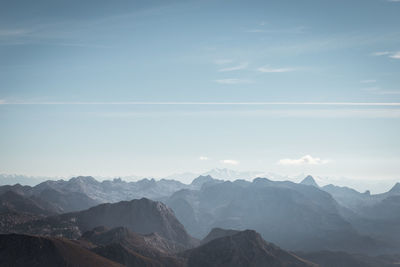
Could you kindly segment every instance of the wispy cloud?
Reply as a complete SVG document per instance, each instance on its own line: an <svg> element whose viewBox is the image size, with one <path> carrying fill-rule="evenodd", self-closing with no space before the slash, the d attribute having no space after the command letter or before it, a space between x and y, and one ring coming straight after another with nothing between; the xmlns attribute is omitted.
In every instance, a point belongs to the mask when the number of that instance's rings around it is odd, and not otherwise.
<svg viewBox="0 0 400 267"><path fill-rule="evenodd" d="M257 28L249 29L245 30L245 32L250 33L268 33L275 34L273 33L292 34L301 34L305 32L306 28L307 27L301 26L290 28L264 28L265 24L260 24L257 26L262 26Z"/></svg>
<svg viewBox="0 0 400 267"><path fill-rule="evenodd" d="M261 67L256 70L263 73L280 73L291 72L295 70L296 69L288 67L284 68L273 68L266 66L265 67Z"/></svg>
<svg viewBox="0 0 400 267"><path fill-rule="evenodd" d="M319 158L313 157L309 155L306 155L298 159L282 159L278 161L278 164L281 165L291 165L295 166L304 165L318 165L325 164L331 162L328 160L323 160Z"/></svg>
<svg viewBox="0 0 400 267"><path fill-rule="evenodd" d="M369 106L373 107L386 106L400 106L400 102L144 102L136 101L114 102L87 102L83 101L79 102L57 101L45 101L41 102L29 101L23 101L13 102L9 101L2 99L4 100L0 100L0 104L5 105L179 105L212 105L233 106L237 105L244 106L355 106L353 107L362 106Z"/></svg>
<svg viewBox="0 0 400 267"><path fill-rule="evenodd" d="M378 81L371 79L369 80L361 80L360 83L375 83Z"/></svg>
<svg viewBox="0 0 400 267"><path fill-rule="evenodd" d="M233 62L233 60L229 59L218 59L213 62L217 65L221 65L228 64Z"/></svg>
<svg viewBox="0 0 400 267"><path fill-rule="evenodd" d="M400 52L396 52L391 55L388 57L395 59L400 59Z"/></svg>
<svg viewBox="0 0 400 267"><path fill-rule="evenodd" d="M377 86L376 87L372 87L364 88L361 90L368 92L372 94L381 95L400 95L400 90L384 90Z"/></svg>
<svg viewBox="0 0 400 267"><path fill-rule="evenodd" d="M374 56L382 56L389 55L392 53L388 51L378 51L380 52L375 52L371 54Z"/></svg>
<svg viewBox="0 0 400 267"><path fill-rule="evenodd" d="M214 81L220 84L232 85L236 84L240 84L251 83L249 80L239 79L233 78L229 78L231 79L222 79L216 80Z"/></svg>
<svg viewBox="0 0 400 267"><path fill-rule="evenodd" d="M205 156L201 156L200 155L199 160L204 161L210 160L209 159L209 158Z"/></svg>
<svg viewBox="0 0 400 267"><path fill-rule="evenodd" d="M240 162L236 160L235 160L228 159L224 160L219 161L224 164L233 165L238 165Z"/></svg>
<svg viewBox="0 0 400 267"><path fill-rule="evenodd" d="M22 36L28 33L29 33L29 31L22 29L0 29L0 38L11 37Z"/></svg>
<svg viewBox="0 0 400 267"><path fill-rule="evenodd" d="M371 54L374 56L386 56L390 58L396 59L400 59L400 51L380 51L382 52L376 52Z"/></svg>
<svg viewBox="0 0 400 267"><path fill-rule="evenodd" d="M245 62L235 66L223 68L218 70L220 72L227 72L239 70L246 69L248 67L248 63Z"/></svg>
<svg viewBox="0 0 400 267"><path fill-rule="evenodd" d="M400 108L363 108L358 109L341 109L336 108L322 109L258 109L236 110L238 109L217 110L175 110L153 111L113 111L88 113L88 115L105 118L115 119L116 118L137 118L135 117L146 118L175 117L228 117L232 117L236 118L241 117L248 117L252 118L256 117L263 118L294 118L299 119L308 118L339 119L351 119L355 118L376 119L384 118L393 119L400 119Z"/></svg>

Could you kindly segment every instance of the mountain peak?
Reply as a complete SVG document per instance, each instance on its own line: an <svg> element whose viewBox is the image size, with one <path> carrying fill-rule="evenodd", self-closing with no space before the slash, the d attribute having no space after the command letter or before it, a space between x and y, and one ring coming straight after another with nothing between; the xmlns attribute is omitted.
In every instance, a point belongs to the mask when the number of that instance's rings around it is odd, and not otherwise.
<svg viewBox="0 0 400 267"><path fill-rule="evenodd" d="M72 178L68 181L73 182L90 183L97 183L97 180L91 176L80 176Z"/></svg>
<svg viewBox="0 0 400 267"><path fill-rule="evenodd" d="M200 186L201 186L206 183L209 182L216 180L210 175L206 175L204 176L202 175L196 178L192 181L191 185Z"/></svg>
<svg viewBox="0 0 400 267"><path fill-rule="evenodd" d="M311 175L309 175L303 179L300 184L306 185L313 186L318 188L319 187L318 185L314 179Z"/></svg>
<svg viewBox="0 0 400 267"><path fill-rule="evenodd" d="M187 259L188 266L287 266L310 267L314 265L290 253L285 251L274 245L263 240L260 234L253 230L247 230L243 231L239 231L230 235L220 237L206 243L194 249L184 252Z"/></svg>
<svg viewBox="0 0 400 267"><path fill-rule="evenodd" d="M201 244L204 244L209 242L215 239L227 236L231 236L241 231L228 229L217 228L213 228L209 233L201 242Z"/></svg>
<svg viewBox="0 0 400 267"><path fill-rule="evenodd" d="M390 190L389 192L394 193L400 193L400 184L398 181Z"/></svg>

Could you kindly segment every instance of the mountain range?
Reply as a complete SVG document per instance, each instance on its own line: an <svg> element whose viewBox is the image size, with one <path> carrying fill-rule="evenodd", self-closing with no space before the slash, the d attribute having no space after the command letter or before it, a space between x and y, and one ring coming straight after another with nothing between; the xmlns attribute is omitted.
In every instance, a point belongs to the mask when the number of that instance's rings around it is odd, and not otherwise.
<svg viewBox="0 0 400 267"><path fill-rule="evenodd" d="M172 180L145 179L135 182L126 182L119 179L100 182L91 177L77 177L69 180L46 181L34 186L10 185L0 186L0 231L2 238L14 240L29 238L28 243L45 242L52 244L73 240L72 244L114 262L128 266L224 266L213 251L229 251L224 261L233 266L297 266L325 266L335 258L345 266L392 266L400 258L395 255L376 256L380 254L400 253L400 184L394 185L392 189L382 194L361 193L351 188L328 185L320 187L312 176L307 176L299 183L284 181L273 181L266 178L257 178L252 181L244 180L227 181L207 175L197 177L189 185ZM297 263L284 263L289 259ZM14 232L18 237L9 235ZM257 255L252 260L250 255ZM32 237L40 240L32 241Z"/></svg>

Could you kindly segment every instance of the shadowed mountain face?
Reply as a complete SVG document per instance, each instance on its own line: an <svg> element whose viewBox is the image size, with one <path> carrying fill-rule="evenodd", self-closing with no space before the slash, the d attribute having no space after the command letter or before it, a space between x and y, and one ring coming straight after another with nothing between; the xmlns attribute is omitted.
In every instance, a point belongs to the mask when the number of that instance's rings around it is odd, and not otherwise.
<svg viewBox="0 0 400 267"><path fill-rule="evenodd" d="M320 265L324 267L375 267L394 267L399 266L400 258L399 256L385 256L373 257L365 255L359 254L349 254L344 252L318 251L320 252L302 253L296 253L296 255Z"/></svg>
<svg viewBox="0 0 400 267"><path fill-rule="evenodd" d="M9 235L0 235L0 266L9 267L23 267L30 266L34 267L47 266L94 266L103 267L122 266L88 250L79 246L71 241L64 239L32 236L24 235L11 234Z"/></svg>
<svg viewBox="0 0 400 267"><path fill-rule="evenodd" d="M176 219L172 210L160 202L155 202L144 198L139 200L125 201L112 204L102 204L84 211L71 213L50 217L20 225L13 230L20 232L26 233L57 236L60 235L69 238L78 238L84 232L99 226L103 226L111 228L118 227L125 227L134 232L142 234L158 233L162 237L183 247L188 248L192 247L197 242L185 232L186 231L180 222Z"/></svg>
<svg viewBox="0 0 400 267"><path fill-rule="evenodd" d="M255 229L266 239L275 243L287 249L296 250L340 249L359 250L367 250L374 247L373 240L361 237L350 224L339 214L339 205L329 194L313 186L297 184L290 182L273 182L267 179L258 178L251 182L240 181L211 184L204 186L199 190L181 190L170 197L166 202L175 212L178 218L185 226L191 234L197 237L203 237L211 228L218 227L233 229Z"/></svg>
<svg viewBox="0 0 400 267"><path fill-rule="evenodd" d="M157 234L143 235L137 234L130 231L126 228L120 227L109 230L103 227L99 227L83 234L82 239L98 246L92 250L103 256L127 266L183 266L183 260L173 256L174 253L182 248L176 248L175 244L163 238Z"/></svg>
<svg viewBox="0 0 400 267"><path fill-rule="evenodd" d="M33 197L27 198L13 191L8 191L0 195L0 213L12 212L16 212L29 214L36 215L40 215L44 216L57 214L59 212L53 206L46 202L38 198Z"/></svg>
<svg viewBox="0 0 400 267"><path fill-rule="evenodd" d="M183 254L187 259L187 266L192 267L227 266L231 267L250 266L275 266L296 267L317 266L315 265L287 252L272 244L265 242L257 232L250 230L240 232L215 239L201 246L183 253Z"/></svg>
<svg viewBox="0 0 400 267"><path fill-rule="evenodd" d="M213 228L209 234L201 241L201 244L204 244L209 242L215 239L219 238L233 235L240 232L241 231L229 229L215 228Z"/></svg>

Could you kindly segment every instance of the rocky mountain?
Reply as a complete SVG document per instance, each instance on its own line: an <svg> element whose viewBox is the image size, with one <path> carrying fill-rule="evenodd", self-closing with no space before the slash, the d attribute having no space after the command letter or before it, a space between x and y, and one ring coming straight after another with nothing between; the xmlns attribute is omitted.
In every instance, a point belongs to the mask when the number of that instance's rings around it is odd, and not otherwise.
<svg viewBox="0 0 400 267"><path fill-rule="evenodd" d="M236 230L228 229L217 228L213 228L210 232L201 242L201 244L204 244L209 242L215 239L219 238L233 235L241 231Z"/></svg>
<svg viewBox="0 0 400 267"><path fill-rule="evenodd" d="M109 203L140 198L144 197L154 199L158 199L169 196L178 190L192 187L178 181L162 179L158 181L151 179L144 179L134 182L127 182L120 179L108 180L100 182L89 176L86 177L81 176L69 179L68 181L62 180L49 180L41 183L33 187L29 186L22 186L18 184L14 185L0 186L0 194L9 191L14 191L25 196L36 196L57 205L65 212L83 210L101 203Z"/></svg>
<svg viewBox="0 0 400 267"><path fill-rule="evenodd" d="M210 185L225 182L222 180L214 179L213 177L209 175L204 175L206 176L200 176L194 179L193 180L190 185L191 185L190 189L199 189L204 185Z"/></svg>
<svg viewBox="0 0 400 267"><path fill-rule="evenodd" d="M0 195L0 213L24 213L28 214L44 216L53 215L58 213L58 211L55 207L44 201L39 198L32 197L28 198L13 191L8 191Z"/></svg>
<svg viewBox="0 0 400 267"><path fill-rule="evenodd" d="M8 234L10 235L0 235L0 266L9 267L42 266L58 266L62 267L75 266L93 266L103 267L123 266L92 252L69 240L56 238L32 236L26 235Z"/></svg>
<svg viewBox="0 0 400 267"><path fill-rule="evenodd" d="M54 189L50 187L46 186L46 184L56 182L54 181L48 181L34 187L27 186L23 186L18 184L10 186L11 185L0 186L0 195L1 195L7 192L12 192L16 193L25 199L29 199L39 203L48 210L49 213L53 212L60 213L86 209L95 205L99 204L99 202L89 197L85 194L81 192L77 192L59 189Z"/></svg>
<svg viewBox="0 0 400 267"><path fill-rule="evenodd" d="M285 251L270 243L265 242L259 234L251 230L246 230L234 234L214 239L209 242L191 250L184 252L183 255L187 260L187 266L192 267L209 267L214 266L225 267L266 266L304 267L317 266L295 255Z"/></svg>
<svg viewBox="0 0 400 267"><path fill-rule="evenodd" d="M176 218L172 210L162 203L149 200L145 198L139 200L125 201L111 204L109 203L99 205L83 211L64 214L45 218L17 226L14 230L15 232L55 236L61 236L74 239L78 238L85 232L99 226L104 226L110 228L121 227L125 227L134 232L142 234L146 234L157 233L162 237L173 243L178 247L187 248L193 247L197 243L195 239L188 235L184 227Z"/></svg>
<svg viewBox="0 0 400 267"><path fill-rule="evenodd" d="M247 229L254 229L267 239L286 249L294 250L299 249L303 250L328 249L347 249L357 251L364 251L376 248L375 241L367 237L362 237L349 222L344 219L340 212L340 205L333 199L331 195L315 187L289 182L276 182L265 179L259 178L249 182L241 180L211 184L198 190L182 190L177 192L165 201L174 210L177 217L191 234L199 238L203 237L213 228L217 227L242 230Z"/></svg>
<svg viewBox="0 0 400 267"><path fill-rule="evenodd" d="M129 229L122 227L112 229L108 229L104 227L98 227L83 234L81 239L96 245L97 246L91 250L103 256L127 266L183 266L183 260L172 255L182 248L176 248L175 244L172 243L155 233L147 235L141 235L130 231Z"/></svg>

